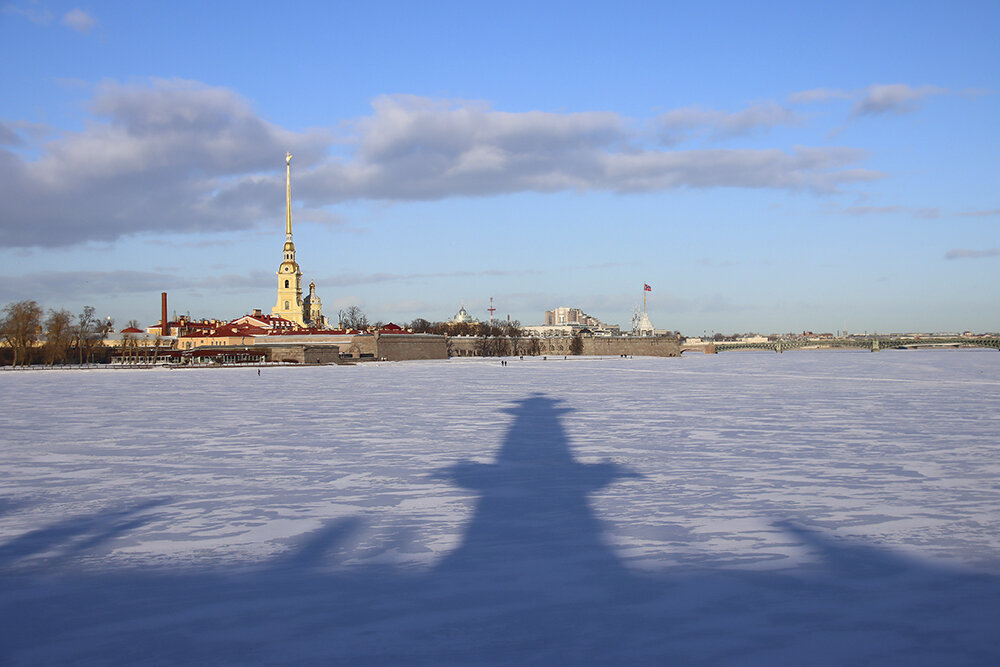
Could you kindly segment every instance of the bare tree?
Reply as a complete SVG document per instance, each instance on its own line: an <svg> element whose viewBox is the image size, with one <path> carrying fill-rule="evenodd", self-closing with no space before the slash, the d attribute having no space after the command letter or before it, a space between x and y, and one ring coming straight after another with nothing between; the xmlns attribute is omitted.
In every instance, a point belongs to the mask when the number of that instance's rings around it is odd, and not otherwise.
<svg viewBox="0 0 1000 667"><path fill-rule="evenodd" d="M126 357L126 349L131 350L127 356L131 358L131 363L152 363L152 359L153 351L150 346L148 337L144 334L137 334L127 331L122 334L122 354L123 362ZM126 329L142 329L137 319L130 319L126 325ZM156 338L160 338L159 332Z"/></svg>
<svg viewBox="0 0 1000 667"><path fill-rule="evenodd" d="M96 348L102 345L104 340L113 328L114 321L109 317L105 322L101 322L95 315L95 308L91 306L84 306L83 312L78 316L76 325L73 329L73 341L78 353L79 363L83 364L85 359L89 363Z"/></svg>
<svg viewBox="0 0 1000 667"><path fill-rule="evenodd" d="M130 332L126 331L122 335L120 350L122 361L124 363L134 363L137 352L137 342L134 335Z"/></svg>
<svg viewBox="0 0 1000 667"><path fill-rule="evenodd" d="M339 322L339 328L344 329L366 330L369 325L367 317L361 309L357 305L352 305L338 312Z"/></svg>
<svg viewBox="0 0 1000 667"><path fill-rule="evenodd" d="M583 342L582 338L578 333L572 337L569 348L570 353L574 355L581 355L583 351Z"/></svg>
<svg viewBox="0 0 1000 667"><path fill-rule="evenodd" d="M512 343L511 338L508 334L509 328L505 325L491 325L484 323L476 324L473 335L477 336L475 351L478 356L508 356L512 354Z"/></svg>
<svg viewBox="0 0 1000 667"><path fill-rule="evenodd" d="M156 363L158 359L160 348L163 343L163 339L161 333L156 333L153 340L152 363Z"/></svg>
<svg viewBox="0 0 1000 667"><path fill-rule="evenodd" d="M50 309L44 324L46 341L44 348L45 361L51 366L57 362L65 364L72 338L72 314L65 309L59 310Z"/></svg>
<svg viewBox="0 0 1000 667"><path fill-rule="evenodd" d="M533 356L537 356L541 354L541 342L537 336L531 335L527 342L527 346L526 350L529 355Z"/></svg>
<svg viewBox="0 0 1000 667"><path fill-rule="evenodd" d="M523 332L519 320L513 320L505 323L502 327L504 336L506 336L509 346L509 354L516 356L522 354L522 342Z"/></svg>
<svg viewBox="0 0 1000 667"><path fill-rule="evenodd" d="M32 350L38 340L41 324L42 309L34 300L26 300L10 304L4 307L0 327L3 337L11 348L13 353L13 365L25 365L28 361Z"/></svg>
<svg viewBox="0 0 1000 667"><path fill-rule="evenodd" d="M510 339L505 336L493 336L494 346L494 352L495 356L510 356L512 352Z"/></svg>
<svg viewBox="0 0 1000 667"><path fill-rule="evenodd" d="M431 322L422 318L416 318L406 326L412 331L416 333L428 333L433 326Z"/></svg>
<svg viewBox="0 0 1000 667"><path fill-rule="evenodd" d="M92 306L85 306L82 313L78 317L77 322L73 330L73 342L77 352L79 364L82 365L84 360L84 356L87 352L88 345L88 341L93 334L96 324L96 320L94 316L95 310Z"/></svg>
<svg viewBox="0 0 1000 667"><path fill-rule="evenodd" d="M492 356L492 347L490 339L487 335L483 334L483 335L478 336L475 345L475 352L477 356Z"/></svg>

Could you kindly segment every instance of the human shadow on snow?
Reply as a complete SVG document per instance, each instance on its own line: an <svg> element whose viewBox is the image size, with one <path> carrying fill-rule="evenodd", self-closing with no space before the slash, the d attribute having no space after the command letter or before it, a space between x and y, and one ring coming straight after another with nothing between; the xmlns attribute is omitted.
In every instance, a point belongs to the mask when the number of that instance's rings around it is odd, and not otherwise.
<svg viewBox="0 0 1000 667"><path fill-rule="evenodd" d="M789 537L818 554L820 564L782 573L676 567L660 574L631 572L608 545L587 496L635 473L611 463L583 463L575 459L560 419L568 410L540 393L523 399L509 410L515 417L493 464L458 462L438 475L478 494L475 510L459 546L428 572L417 574L379 565L332 571L329 557L360 528L357 519L338 519L312 534L297 548L257 570L186 569L83 572L56 560L50 568L23 569L18 564L48 551L77 555L141 525L146 507L130 507L74 522L63 521L0 546L0 663L241 663L440 664L666 663L783 664L903 663L914 664L997 664L1000 653L993 635L1000 625L999 578L913 562L881 549L842 542L790 522L777 524Z"/></svg>

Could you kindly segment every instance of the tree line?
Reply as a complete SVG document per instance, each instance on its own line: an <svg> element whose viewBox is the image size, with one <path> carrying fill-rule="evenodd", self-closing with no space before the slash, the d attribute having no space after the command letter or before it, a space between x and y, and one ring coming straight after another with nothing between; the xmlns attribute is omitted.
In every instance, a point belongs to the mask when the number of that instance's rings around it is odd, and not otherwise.
<svg viewBox="0 0 1000 667"><path fill-rule="evenodd" d="M49 365L72 363L90 363L98 357L104 362L103 342L113 329L114 322L110 317L103 321L98 318L94 306L84 306L83 311L75 316L65 309L50 309L47 314L39 304L31 299L6 305L0 312L0 335L9 351L9 363L15 366L42 363Z"/></svg>
<svg viewBox="0 0 1000 667"><path fill-rule="evenodd" d="M120 349L121 360L123 364L151 364L156 362L159 356L160 349L163 345L163 338L158 327L150 345L144 338L127 330L132 329L140 329L138 321L133 319L128 322L122 334Z"/></svg>
<svg viewBox="0 0 1000 667"><path fill-rule="evenodd" d="M422 318L417 318L408 324L407 328L416 333L426 333L451 336L468 336L477 338L475 349L478 356L518 356L523 355L536 356L542 354L541 340L537 336L526 333L518 320L506 321L492 324L483 322L461 323L438 322L434 323ZM571 342L570 350L572 354L581 354L583 345L578 334Z"/></svg>
<svg viewBox="0 0 1000 667"><path fill-rule="evenodd" d="M423 318L417 318L401 326L413 332L439 335L476 337L477 341L475 349L478 356L500 356L537 355L541 354L541 342L536 336L526 334L518 320L504 321L492 324L483 322L454 323L446 322L432 322ZM339 328L346 330L379 329L383 325L382 321L371 323L360 307L353 305L338 312Z"/></svg>
<svg viewBox="0 0 1000 667"><path fill-rule="evenodd" d="M75 316L65 309L51 309L46 313L33 299L7 304L0 312L0 338L6 345L0 349L0 364L19 366L41 363L52 366L57 364L104 362L110 357L103 344L108 335L112 333L114 324L110 317L100 321L93 306L84 306L82 312ZM536 336L527 334L517 320L494 323L477 322L467 323L432 322L421 317L405 325L412 332L477 338L475 348L478 356L498 356L539 355L542 351L541 341ZM350 306L338 312L340 329L363 330L382 327L381 321L370 324L364 312L358 306ZM122 360L134 363L143 361L151 352L149 346L141 345L137 337L125 332L122 337ZM570 344L570 354L581 354L583 341L576 334ZM155 356L160 346L160 339L158 335L151 353ZM127 326L138 328L138 323L133 320Z"/></svg>

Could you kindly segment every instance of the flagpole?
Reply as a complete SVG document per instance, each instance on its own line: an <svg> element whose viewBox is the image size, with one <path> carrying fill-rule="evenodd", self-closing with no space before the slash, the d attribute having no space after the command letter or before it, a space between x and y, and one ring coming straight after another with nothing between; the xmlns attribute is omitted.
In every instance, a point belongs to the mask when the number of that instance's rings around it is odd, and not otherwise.
<svg viewBox="0 0 1000 667"><path fill-rule="evenodd" d="M643 308L643 313L645 316L646 310L646 305L647 291L645 288L645 282L644 284L643 293L644 297Z"/></svg>

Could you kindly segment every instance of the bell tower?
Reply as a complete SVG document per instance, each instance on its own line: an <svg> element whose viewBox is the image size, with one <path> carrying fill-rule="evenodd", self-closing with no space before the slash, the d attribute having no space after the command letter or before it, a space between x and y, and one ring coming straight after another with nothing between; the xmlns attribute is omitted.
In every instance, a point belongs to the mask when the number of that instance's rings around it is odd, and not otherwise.
<svg viewBox="0 0 1000 667"><path fill-rule="evenodd" d="M283 249L283 260L279 266L277 274L278 278L277 301L271 313L304 326L304 319L302 289L302 272L295 258L295 249L292 234L291 201L290 192L290 162L292 157L291 153L286 153L286 237Z"/></svg>
<svg viewBox="0 0 1000 667"><path fill-rule="evenodd" d="M309 292L304 301L303 311L305 315L305 320L310 328L325 328L326 322L322 314L322 306L321 301L316 292L315 283L311 282L309 286Z"/></svg>

